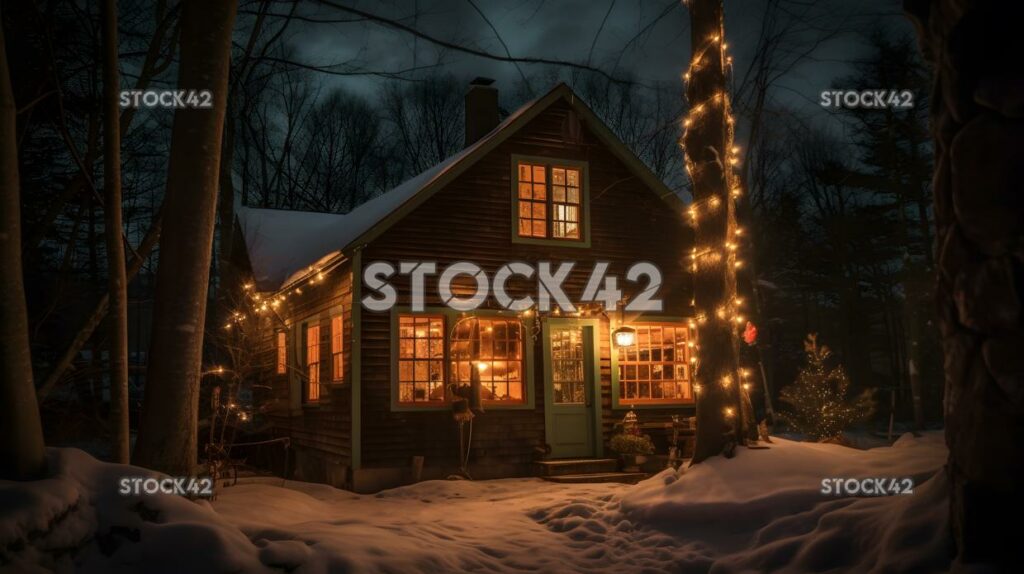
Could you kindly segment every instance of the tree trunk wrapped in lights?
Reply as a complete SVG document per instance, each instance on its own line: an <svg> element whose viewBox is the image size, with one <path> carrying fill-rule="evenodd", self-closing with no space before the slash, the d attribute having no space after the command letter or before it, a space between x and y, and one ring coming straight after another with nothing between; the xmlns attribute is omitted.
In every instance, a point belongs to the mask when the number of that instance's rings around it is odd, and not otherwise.
<svg viewBox="0 0 1024 574"><path fill-rule="evenodd" d="M692 60L684 77L689 113L684 122L683 144L687 170L692 182L693 201L689 212L695 231L695 246L691 255L694 278L694 301L699 339L699 358L696 366L697 396L697 431L694 464L719 454L743 440L745 423L738 363L738 330L746 321L740 314L736 280L738 232L733 198L739 191L731 167L736 161L732 140L733 125L726 85L727 57L725 53L723 8L721 0L690 0Z"/></svg>

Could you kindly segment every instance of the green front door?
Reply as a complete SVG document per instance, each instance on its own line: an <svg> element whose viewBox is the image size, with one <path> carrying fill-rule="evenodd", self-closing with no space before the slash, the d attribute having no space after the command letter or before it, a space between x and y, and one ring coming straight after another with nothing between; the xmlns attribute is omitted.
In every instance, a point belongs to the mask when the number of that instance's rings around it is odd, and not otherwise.
<svg viewBox="0 0 1024 574"><path fill-rule="evenodd" d="M597 371L596 352L596 320L562 319L551 318L544 323L545 402L546 439L552 450L552 458L581 457L592 457L598 454L596 435L596 413L599 397L595 383Z"/></svg>

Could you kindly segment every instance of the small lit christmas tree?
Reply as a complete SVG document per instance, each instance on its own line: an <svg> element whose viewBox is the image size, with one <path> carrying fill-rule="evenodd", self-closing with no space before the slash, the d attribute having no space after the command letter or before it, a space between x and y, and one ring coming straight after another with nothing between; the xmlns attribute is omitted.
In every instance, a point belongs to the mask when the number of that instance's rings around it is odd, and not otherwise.
<svg viewBox="0 0 1024 574"><path fill-rule="evenodd" d="M874 410L873 391L869 389L858 395L852 397L849 392L850 382L841 364L831 367L826 364L832 353L826 345L817 345L817 334L810 334L805 341L807 364L799 373L796 381L781 390L780 399L791 408L782 411L781 416L795 431L805 434L819 441L837 438L850 425L870 417Z"/></svg>

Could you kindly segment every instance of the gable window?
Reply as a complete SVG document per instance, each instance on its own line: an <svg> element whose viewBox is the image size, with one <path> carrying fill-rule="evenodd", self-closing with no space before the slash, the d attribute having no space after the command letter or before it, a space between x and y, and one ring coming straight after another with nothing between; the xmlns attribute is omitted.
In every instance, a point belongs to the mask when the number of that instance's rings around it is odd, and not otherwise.
<svg viewBox="0 0 1024 574"><path fill-rule="evenodd" d="M306 397L309 402L314 402L320 400L320 354L321 350L320 333L320 325L309 325L306 330L306 354L307 376L308 376Z"/></svg>
<svg viewBox="0 0 1024 574"><path fill-rule="evenodd" d="M575 242L582 242L585 238L585 218L583 165L572 162L546 161L516 158L515 163L515 235L518 239Z"/></svg>
<svg viewBox="0 0 1024 574"><path fill-rule="evenodd" d="M619 404L681 403L693 401L692 382L690 375L688 330L685 326L669 323L648 323L634 326L636 333L635 345L618 348Z"/></svg>
<svg viewBox="0 0 1024 574"><path fill-rule="evenodd" d="M343 379L343 325L342 316L339 314L331 318L331 346L332 368L332 381L339 381Z"/></svg>
<svg viewBox="0 0 1024 574"><path fill-rule="evenodd" d="M400 404L421 405L444 403L445 398L444 355L444 320L443 316L401 315L399 319L398 358L398 387Z"/></svg>
<svg viewBox="0 0 1024 574"><path fill-rule="evenodd" d="M287 336L285 331L278 331L276 335L276 374L285 374L287 371Z"/></svg>
<svg viewBox="0 0 1024 574"><path fill-rule="evenodd" d="M452 381L461 386L470 384L472 375L474 336L479 342L479 353L476 360L480 375L482 400L489 402L510 403L522 403L525 399L522 336L519 321L501 318L479 318L475 320L462 320L454 327L450 342L450 350Z"/></svg>

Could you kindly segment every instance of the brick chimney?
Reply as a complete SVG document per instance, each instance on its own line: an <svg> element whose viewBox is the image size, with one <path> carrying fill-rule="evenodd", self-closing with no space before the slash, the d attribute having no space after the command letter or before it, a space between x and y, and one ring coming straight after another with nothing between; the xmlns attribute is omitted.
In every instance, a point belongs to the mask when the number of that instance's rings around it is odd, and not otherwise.
<svg viewBox="0 0 1024 574"><path fill-rule="evenodd" d="M498 89L493 86L494 80L489 78L478 77L471 81L465 96L465 133L464 148L474 143L489 132L499 124L498 99Z"/></svg>

